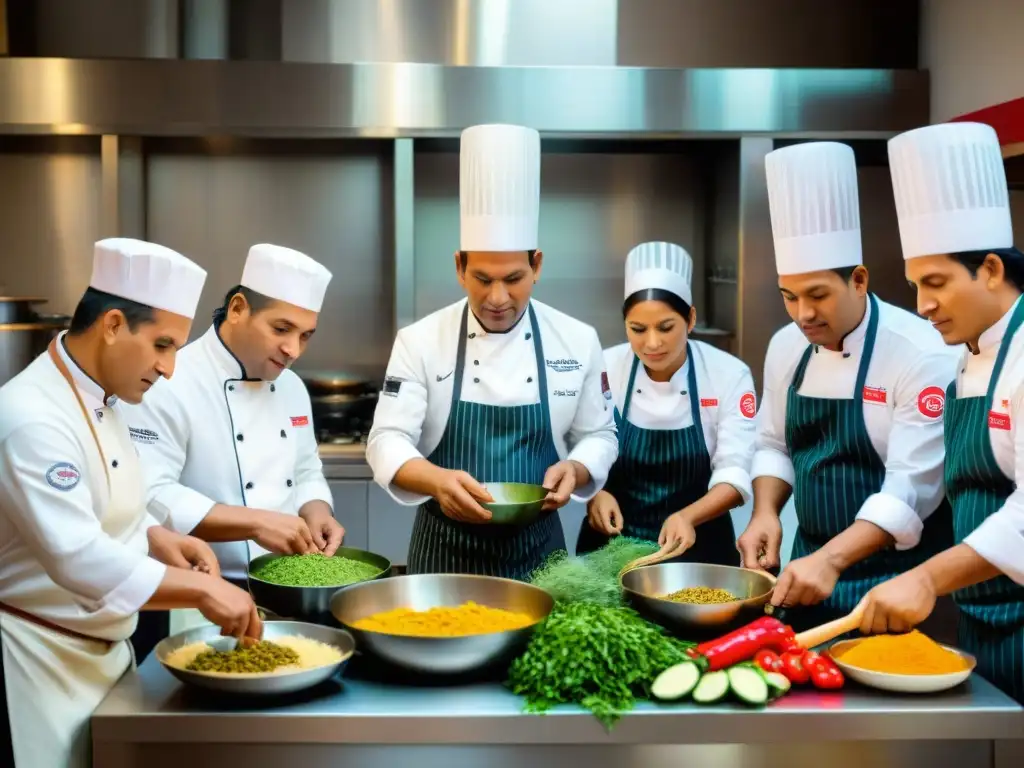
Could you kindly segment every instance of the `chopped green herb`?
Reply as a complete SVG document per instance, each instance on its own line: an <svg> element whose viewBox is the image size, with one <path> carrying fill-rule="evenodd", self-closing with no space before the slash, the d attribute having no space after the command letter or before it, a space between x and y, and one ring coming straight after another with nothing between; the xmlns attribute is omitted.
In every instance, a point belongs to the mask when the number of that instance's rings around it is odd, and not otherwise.
<svg viewBox="0 0 1024 768"><path fill-rule="evenodd" d="M563 549L554 553L532 574L531 583L547 591L559 602L590 602L607 606L617 606L623 603L618 574L625 565L634 560L658 551L657 544L639 539L617 536L602 548L579 557L569 557Z"/></svg>
<svg viewBox="0 0 1024 768"><path fill-rule="evenodd" d="M284 586L307 587L318 587L341 586L373 578L381 572L380 568L371 564L340 556L327 557L319 553L283 556L270 561L251 574L254 578L271 583Z"/></svg>

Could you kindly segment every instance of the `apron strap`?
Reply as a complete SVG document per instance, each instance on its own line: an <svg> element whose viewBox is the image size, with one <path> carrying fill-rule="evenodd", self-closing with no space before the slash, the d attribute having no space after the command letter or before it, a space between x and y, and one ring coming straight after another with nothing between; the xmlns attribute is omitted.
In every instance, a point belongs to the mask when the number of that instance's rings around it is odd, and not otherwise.
<svg viewBox="0 0 1024 768"><path fill-rule="evenodd" d="M693 349L688 340L687 345L687 359L689 363L689 369L687 375L689 396L692 416L693 426L696 430L697 438L701 447L705 453L709 453L706 444L701 416L699 396L695 369L696 367L696 361L692 353Z"/></svg>
<svg viewBox="0 0 1024 768"><path fill-rule="evenodd" d="M878 319L879 312L875 295L869 292L868 297L871 310L861 359L858 370L853 397L854 401L862 401L867 372L869 368L877 335ZM802 384L814 346L809 344L800 360L791 386L796 394Z"/></svg>
<svg viewBox="0 0 1024 768"><path fill-rule="evenodd" d="M1000 346L990 379L986 395L985 409L986 413L990 411L993 403L995 389L1001 374L1009 348L1016 333L1024 322L1024 299L1018 299L1017 305L1010 319L1006 333Z"/></svg>
<svg viewBox="0 0 1024 768"><path fill-rule="evenodd" d="M0 611L14 616L34 625L44 628L61 635L75 639L104 644L111 647L114 643L112 641L98 638L83 634L60 626L10 605L0 601Z"/></svg>

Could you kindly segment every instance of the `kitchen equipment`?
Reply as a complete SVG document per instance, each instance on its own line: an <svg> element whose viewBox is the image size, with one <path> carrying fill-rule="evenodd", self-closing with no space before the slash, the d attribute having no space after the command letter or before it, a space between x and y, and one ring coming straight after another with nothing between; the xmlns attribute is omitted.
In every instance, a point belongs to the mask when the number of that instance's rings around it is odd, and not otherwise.
<svg viewBox="0 0 1024 768"><path fill-rule="evenodd" d="M369 377L340 371L296 371L304 383L310 396L314 430L322 442L331 443L363 442L372 422L378 396L378 390Z"/></svg>
<svg viewBox="0 0 1024 768"><path fill-rule="evenodd" d="M951 689L967 680L975 669L977 663L975 657L956 648L943 645L942 647L960 656L968 662L967 669L953 673L930 675L916 675L885 673L859 668L843 662L839 657L844 650L848 650L854 643L862 642L862 637L834 643L829 649L832 660L840 669L846 677L871 688L900 693L933 693Z"/></svg>
<svg viewBox="0 0 1024 768"><path fill-rule="evenodd" d="M255 674L217 675L194 672L171 666L166 661L169 654L186 645L202 641L219 650L228 650L234 647L237 639L220 636L220 626L208 625L190 629L161 641L153 650L157 660L173 675L185 684L216 691L240 695L274 695L291 693L313 687L329 679L344 669L355 650L355 641L349 633L341 629L293 621L271 621L263 624L263 639L271 641L284 636L300 636L334 646L342 652L342 661L311 669L289 672Z"/></svg>
<svg viewBox="0 0 1024 768"><path fill-rule="evenodd" d="M735 628L764 614L764 606L768 601L775 584L775 578L763 572L722 565L677 562L643 566L624 573L620 579L624 594L630 605L646 618L681 634ZM724 589L741 599L729 603L713 604L690 604L674 602L663 597L682 589L701 587Z"/></svg>
<svg viewBox="0 0 1024 768"><path fill-rule="evenodd" d="M334 624L331 612L331 597L344 586L314 587L294 587L275 584L255 578L251 574L268 563L281 557L277 554L266 554L253 559L249 564L248 587L257 605L277 615L297 620L330 625ZM342 546L335 552L334 557L344 557L378 567L382 571L373 579L381 579L390 575L392 564L387 558L365 550Z"/></svg>
<svg viewBox="0 0 1024 768"><path fill-rule="evenodd" d="M545 590L515 580L486 576L454 574L421 574L360 583L340 590L332 597L331 608L335 619L353 634L360 648L396 666L425 674L457 674L508 662L523 650L538 623L545 619L554 607L554 599ZM469 601L488 607L524 613L534 618L534 623L521 629L469 636L441 637L406 636L359 630L352 625L357 621L378 613L404 607L423 611L438 606L456 607Z"/></svg>
<svg viewBox="0 0 1024 768"><path fill-rule="evenodd" d="M43 353L51 338L67 328L71 318L65 315L46 315L35 313L33 305L45 303L46 299L31 297L0 297L0 385L4 384L23 370L39 355Z"/></svg>
<svg viewBox="0 0 1024 768"><path fill-rule="evenodd" d="M495 502L481 502L481 506L493 513L489 523L494 524L528 525L539 517L548 491L543 486L523 483L486 483L485 486Z"/></svg>

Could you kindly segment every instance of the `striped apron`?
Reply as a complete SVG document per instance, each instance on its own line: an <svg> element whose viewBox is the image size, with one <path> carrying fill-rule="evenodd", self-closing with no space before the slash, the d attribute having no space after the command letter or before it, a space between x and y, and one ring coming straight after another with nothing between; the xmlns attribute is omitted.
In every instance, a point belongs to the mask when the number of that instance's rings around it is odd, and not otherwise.
<svg viewBox="0 0 1024 768"><path fill-rule="evenodd" d="M461 395L466 355L468 306L462 314L450 414L441 440L427 460L442 468L467 472L479 482L520 482L540 485L548 468L561 460L553 442L545 362L540 328L531 304L528 310L532 326L538 378L539 402L531 405L499 406L463 401ZM524 580L554 551L566 548L558 513L544 514L527 526L461 523L445 516L436 500L431 499L419 508L414 523L408 558L408 573L468 573Z"/></svg>
<svg viewBox="0 0 1024 768"><path fill-rule="evenodd" d="M1024 320L1024 301L1015 310L1000 347L985 397L957 398L955 381L947 390L945 422L945 480L947 494L952 503L955 543L961 543L991 515L999 510L1015 489L1015 482L1001 471L992 450L988 418L996 385L1003 369L1008 348ZM960 609L959 645L978 658L977 671L1008 695L1024 704L1024 587L1003 575L955 592L954 599Z"/></svg>
<svg viewBox="0 0 1024 768"><path fill-rule="evenodd" d="M852 400L808 397L798 395L813 349L810 345L804 352L787 395L786 444L795 469L794 503L798 524L791 556L793 560L812 554L852 525L867 498L881 489L885 476L885 464L873 446L864 418L863 392L877 334L879 312L875 295L869 294L871 312ZM844 571L831 595L821 605L791 609L789 621L799 628L813 626L849 613L872 587L917 565L948 546L952 540L949 503L944 500L925 525L920 543L911 550L898 551L893 548L878 552Z"/></svg>
<svg viewBox="0 0 1024 768"><path fill-rule="evenodd" d="M689 428L663 430L639 428L627 420L640 359L634 357L621 414L615 411L619 445L618 457L609 475L605 488L617 501L623 516L623 535L657 542L665 519L706 496L713 471L702 424L694 361L688 343L686 356L690 361L687 384L693 423ZM699 526L695 544L677 560L738 566L740 562L731 516L724 514ZM576 555L599 549L610 539L591 527L584 518L578 536Z"/></svg>

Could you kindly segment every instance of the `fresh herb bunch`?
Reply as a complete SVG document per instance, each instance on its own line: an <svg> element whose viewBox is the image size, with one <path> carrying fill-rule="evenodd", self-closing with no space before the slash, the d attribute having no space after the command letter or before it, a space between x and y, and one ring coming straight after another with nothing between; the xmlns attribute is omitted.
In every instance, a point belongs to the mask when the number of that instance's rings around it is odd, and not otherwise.
<svg viewBox="0 0 1024 768"><path fill-rule="evenodd" d="M685 651L693 645L668 636L661 628L646 621L630 608L604 606L589 602L570 602L558 604L544 623L537 628L525 653L512 663L506 685L515 693L526 698L525 711L540 714L562 703L577 704L594 714L608 729L640 699L649 698L649 687L657 675L667 668L688 658Z"/></svg>
<svg viewBox="0 0 1024 768"><path fill-rule="evenodd" d="M617 606L623 603L618 577L619 571L628 563L638 558L658 551L657 545L647 541L618 535L600 549L579 557L569 557L564 550L555 551L532 575L530 583L547 591L558 602L590 602L607 606Z"/></svg>

